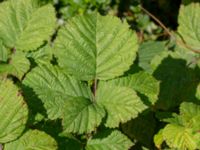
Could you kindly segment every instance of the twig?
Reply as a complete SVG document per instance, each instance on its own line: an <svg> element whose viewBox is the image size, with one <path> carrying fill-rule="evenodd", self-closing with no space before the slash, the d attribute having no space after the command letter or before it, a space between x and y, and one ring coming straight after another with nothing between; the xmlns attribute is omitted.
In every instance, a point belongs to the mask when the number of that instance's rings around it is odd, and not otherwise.
<svg viewBox="0 0 200 150"><path fill-rule="evenodd" d="M181 45L190 50L196 53L200 53L200 50L196 50L187 45L183 40L181 41L182 40L177 40L176 38L169 30L160 20L147 10L143 7L141 6L140 5L141 10L142 10L155 21L162 27L169 36L175 39L177 44Z"/></svg>
<svg viewBox="0 0 200 150"><path fill-rule="evenodd" d="M4 145L0 144L0 150L3 150L3 146Z"/></svg>

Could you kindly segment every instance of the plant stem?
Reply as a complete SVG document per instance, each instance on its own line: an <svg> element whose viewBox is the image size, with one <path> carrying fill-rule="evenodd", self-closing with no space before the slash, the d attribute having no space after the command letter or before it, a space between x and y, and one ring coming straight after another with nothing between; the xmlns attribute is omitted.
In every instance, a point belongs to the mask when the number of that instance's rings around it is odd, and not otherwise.
<svg viewBox="0 0 200 150"><path fill-rule="evenodd" d="M92 90L94 98L93 97L94 103L96 101L96 97L97 83L97 79L94 79L93 86L92 85Z"/></svg>
<svg viewBox="0 0 200 150"><path fill-rule="evenodd" d="M194 52L195 53L200 53L200 50L193 49L193 48L186 44L184 40L181 38L181 40L178 40L170 31L160 20L147 10L143 7L141 6L140 5L141 10L142 10L156 22L160 25L169 36L175 39L176 43Z"/></svg>
<svg viewBox="0 0 200 150"><path fill-rule="evenodd" d="M0 150L3 150L3 146L4 145L0 144Z"/></svg>

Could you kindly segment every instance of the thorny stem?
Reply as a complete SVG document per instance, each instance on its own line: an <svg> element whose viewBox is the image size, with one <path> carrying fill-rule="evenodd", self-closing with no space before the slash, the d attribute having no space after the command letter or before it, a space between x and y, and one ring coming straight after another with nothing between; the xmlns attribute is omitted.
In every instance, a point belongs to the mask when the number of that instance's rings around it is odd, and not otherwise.
<svg viewBox="0 0 200 150"><path fill-rule="evenodd" d="M176 38L169 30L160 20L147 10L143 7L141 5L140 7L141 9L155 21L164 29L167 34L176 40L176 43L182 46L183 46L188 49L196 53L200 53L200 50L197 50L192 48L186 44L183 40L184 39L178 40Z"/></svg>

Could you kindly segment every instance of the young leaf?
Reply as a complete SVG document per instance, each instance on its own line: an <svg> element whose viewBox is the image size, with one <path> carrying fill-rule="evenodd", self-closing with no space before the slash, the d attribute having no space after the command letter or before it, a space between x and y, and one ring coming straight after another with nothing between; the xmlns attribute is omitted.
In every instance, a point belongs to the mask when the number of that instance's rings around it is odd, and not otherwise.
<svg viewBox="0 0 200 150"><path fill-rule="evenodd" d="M197 147L197 142L196 142L200 137L199 133L197 133L195 134L192 130L192 129L187 128L173 124L170 124L166 126L163 131L163 136L169 146L173 148L177 148L181 150L186 150L184 149L191 150L195 150Z"/></svg>
<svg viewBox="0 0 200 150"><path fill-rule="evenodd" d="M159 92L159 83L154 77L147 73L143 71L142 71L128 76L127 77L123 77L111 80L111 81L108 82L111 83L117 86L128 87L142 94L143 94L149 98L151 104L153 104L157 101Z"/></svg>
<svg viewBox="0 0 200 150"><path fill-rule="evenodd" d="M113 127L118 127L119 123L123 123L126 122L132 118L136 118L140 112L147 108L146 105L145 106L139 97L138 97L135 91L129 88L125 87L115 86L115 85L104 82L101 82L97 91L97 94L96 99L97 103L103 105L105 108L107 112L107 119L105 125L108 127L115 128Z"/></svg>
<svg viewBox="0 0 200 150"><path fill-rule="evenodd" d="M166 142L168 146L172 148L192 150L200 148L200 133L199 135L200 127L200 106L192 103L185 102L181 104L180 109L180 115L174 115L174 118L168 119L170 123L171 124L166 125L162 131L163 138Z"/></svg>
<svg viewBox="0 0 200 150"><path fill-rule="evenodd" d="M28 109L26 103L25 103L21 94L19 90L12 82L8 80L0 79L0 119L1 117L0 124L0 143L5 143L14 140L21 135L25 127L28 117Z"/></svg>
<svg viewBox="0 0 200 150"><path fill-rule="evenodd" d="M111 16L102 16L97 13L94 13L82 16L77 16L69 20L66 26L59 31L58 36L55 42L55 54L58 59L59 66L66 68L69 73L74 75L78 78L85 80L99 79L104 80L111 79L118 76L123 74L130 66L135 58L137 49L138 47L137 42L137 38L134 32L129 29L129 25L125 22L122 23L118 18Z"/></svg>
<svg viewBox="0 0 200 150"><path fill-rule="evenodd" d="M77 97L82 96L80 97L90 98L90 90L87 86L87 85L75 79L74 77L64 74L62 70L57 67L50 66L46 65L42 65L38 67L37 67L30 72L26 77L23 83L28 87L32 88L38 96L42 101L47 111L48 117L52 119L55 119L62 116L61 115L63 110L64 102L71 98L72 97Z"/></svg>
<svg viewBox="0 0 200 150"><path fill-rule="evenodd" d="M0 74L9 74L14 76L21 80L25 73L29 70L30 64L29 60L25 57L25 54L19 51L17 52L11 56L9 63L10 64L0 64Z"/></svg>
<svg viewBox="0 0 200 150"><path fill-rule="evenodd" d="M29 130L21 137L18 140L5 144L4 150L57 150L57 144L55 140L52 137L45 133L41 131L35 130Z"/></svg>
<svg viewBox="0 0 200 150"><path fill-rule="evenodd" d="M200 4L198 3L192 3L188 5L182 5L179 11L179 15L178 20L179 24L178 31L181 35L188 46L194 49L196 49L198 50L200 46L200 30L199 26L200 18Z"/></svg>
<svg viewBox="0 0 200 150"><path fill-rule="evenodd" d="M24 51L34 50L40 46L44 43L45 40L46 42L53 33L55 25L56 20L55 17L55 12L53 6L49 4L41 7L38 4L35 0L9 0L11 1L7 1L0 4L0 38L3 41L4 45L10 48L14 48L14 47L18 50L26 50Z"/></svg>
<svg viewBox="0 0 200 150"><path fill-rule="evenodd" d="M105 116L105 112L103 107L98 105L90 100L82 97L77 97L79 98L74 98L65 102L64 112L63 119L63 124L64 132L66 132L71 133L69 132L76 133L80 133L78 134L84 133L88 133L92 131L97 127L99 126L101 122L103 117Z"/></svg>
<svg viewBox="0 0 200 150"><path fill-rule="evenodd" d="M116 130L111 133L111 134L106 137L102 139L90 139L87 143L86 150L128 150L133 144L127 137L120 132Z"/></svg>

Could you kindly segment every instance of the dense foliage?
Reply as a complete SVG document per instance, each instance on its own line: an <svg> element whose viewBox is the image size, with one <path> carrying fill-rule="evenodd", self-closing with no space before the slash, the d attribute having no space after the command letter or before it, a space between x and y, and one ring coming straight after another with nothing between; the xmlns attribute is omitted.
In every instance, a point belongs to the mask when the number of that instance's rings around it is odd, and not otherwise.
<svg viewBox="0 0 200 150"><path fill-rule="evenodd" d="M0 150L107 150L193 150L200 149L200 43L200 5L199 1L185 0L172 6L180 6L177 13L167 16L173 20L162 19L159 13L157 17L143 7L149 6L149 1L138 1L102 0L97 1L91 0L6 0L0 3ZM162 0L156 5L161 9L165 6L171 6L171 1Z"/></svg>

